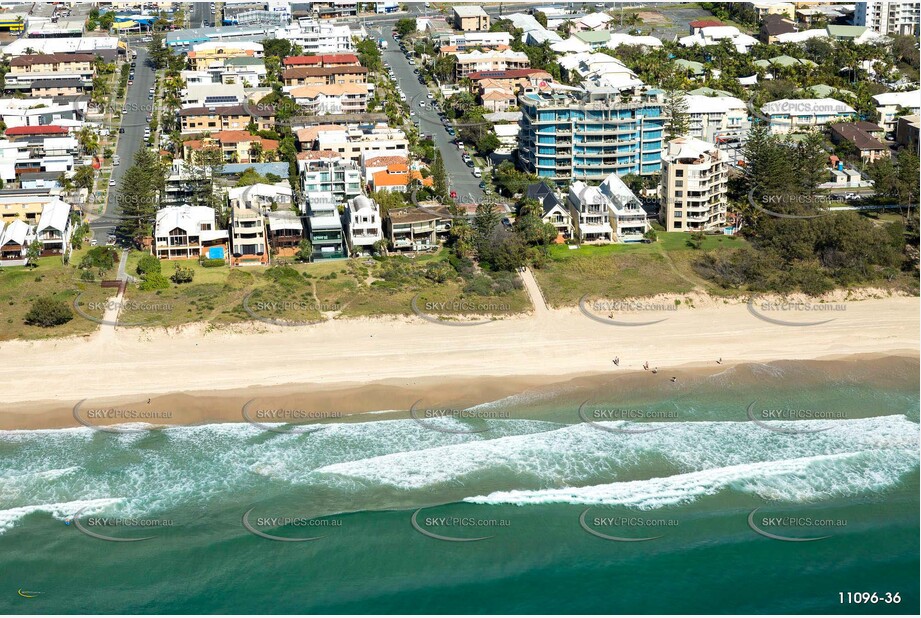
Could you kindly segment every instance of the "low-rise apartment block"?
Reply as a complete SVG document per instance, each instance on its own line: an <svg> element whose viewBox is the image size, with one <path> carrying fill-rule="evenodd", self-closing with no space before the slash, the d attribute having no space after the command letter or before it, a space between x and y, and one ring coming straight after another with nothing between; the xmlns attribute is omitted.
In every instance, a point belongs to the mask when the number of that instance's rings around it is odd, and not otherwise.
<svg viewBox="0 0 921 618"><path fill-rule="evenodd" d="M248 265L264 265L269 263L269 257L266 241L265 222L263 214L258 210L243 208L232 208L230 220L231 264L235 266Z"/></svg>
<svg viewBox="0 0 921 618"><path fill-rule="evenodd" d="M490 17L482 7L474 5L462 5L460 6L454 6L452 18L454 27L458 30L465 31L488 31L490 28Z"/></svg>
<svg viewBox="0 0 921 618"><path fill-rule="evenodd" d="M527 54L520 52L509 50L472 51L464 53L455 53L454 55L457 61L455 67L455 80L458 81L468 76L472 73L487 71L503 71L529 68L530 64Z"/></svg>
<svg viewBox="0 0 921 618"><path fill-rule="evenodd" d="M258 130L272 130L275 126L275 113L272 107L254 103L214 107L199 107L183 109L179 111L181 134L189 134L230 130L247 131L250 124L254 123Z"/></svg>
<svg viewBox="0 0 921 618"><path fill-rule="evenodd" d="M304 111L304 113L313 115L336 114L354 114L367 112L369 94L367 85L362 83L310 86L300 86L291 88L289 94Z"/></svg>
<svg viewBox="0 0 921 618"><path fill-rule="evenodd" d="M876 104L881 124L886 132L894 132L899 115L911 115L921 113L921 90L912 90L914 91L884 93L872 96Z"/></svg>
<svg viewBox="0 0 921 618"><path fill-rule="evenodd" d="M770 132L774 134L783 134L807 131L822 127L833 122L839 122L851 120L856 118L856 112L852 107L840 101L830 98L819 99L784 99L770 102L761 107L761 113L768 119Z"/></svg>
<svg viewBox="0 0 921 618"><path fill-rule="evenodd" d="M319 67L312 66L299 66L286 69L282 72L282 77L285 87L290 88L298 86L319 86L353 84L365 84L367 80L368 69L360 66Z"/></svg>
<svg viewBox="0 0 921 618"><path fill-rule="evenodd" d="M441 242L447 238L450 232L453 216L445 206L435 205L424 208L410 208L388 211L385 221L385 230L390 248L399 251L425 251L437 248Z"/></svg>

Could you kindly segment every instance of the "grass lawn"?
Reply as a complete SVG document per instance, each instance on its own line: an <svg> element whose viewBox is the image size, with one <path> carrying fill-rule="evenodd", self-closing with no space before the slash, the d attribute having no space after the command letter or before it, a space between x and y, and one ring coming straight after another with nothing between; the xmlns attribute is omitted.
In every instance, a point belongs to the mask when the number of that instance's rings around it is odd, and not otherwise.
<svg viewBox="0 0 921 618"><path fill-rule="evenodd" d="M87 249L73 251L69 265L64 265L60 257L55 256L40 258L37 268L19 267L0 267L0 340L23 339L36 339L89 334L97 329L97 323L83 317L73 309L74 300L79 296L79 304L82 311L91 317L101 318L104 311L103 302L114 295L114 290L101 288L98 282L84 282L79 279L80 272L74 265L79 264ZM24 324L24 320L34 301L41 296L50 296L57 300L65 302L72 310L73 318L65 324L48 328ZM114 268L104 276L113 279L116 273Z"/></svg>
<svg viewBox="0 0 921 618"><path fill-rule="evenodd" d="M523 288L495 296L463 293L465 282L452 280L437 284L423 276L427 265L446 261L447 253L435 254L425 254L413 259L397 256L376 260L365 258L290 265L290 270L269 269L264 267L231 267L204 268L194 260L177 262L195 271L192 283L178 285L171 283L169 290L144 291L130 285L121 319L126 324L173 326L193 322L224 324L264 319L291 322L308 322L330 317L360 317L390 315L406 315L412 313L411 301L418 294L420 307L429 302L464 303L438 314L476 314L476 308L488 306L496 316L530 310L530 302ZM133 252L128 259L128 273L134 275L142 252ZM169 277L175 268L174 264L163 260L161 267L163 276Z"/></svg>
<svg viewBox="0 0 921 618"><path fill-rule="evenodd" d="M549 261L546 267L533 271L550 305L556 307L575 305L583 295L588 294L595 298L616 299L651 296L664 293L681 294L700 288L715 294L722 293L693 273L692 263L704 252L742 247L747 242L739 238L719 235L706 236L701 249L695 249L687 245L689 234L658 232L658 242L650 244L635 243L627 244L585 245L573 250L566 245L556 245L551 248Z"/></svg>

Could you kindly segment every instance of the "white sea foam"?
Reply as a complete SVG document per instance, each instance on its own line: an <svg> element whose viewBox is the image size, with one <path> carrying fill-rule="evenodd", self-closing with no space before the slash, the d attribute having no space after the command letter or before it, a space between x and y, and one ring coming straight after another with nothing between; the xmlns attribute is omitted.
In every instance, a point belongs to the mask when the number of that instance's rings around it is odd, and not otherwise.
<svg viewBox="0 0 921 618"><path fill-rule="evenodd" d="M764 499L801 503L834 497L884 490L894 485L906 473L917 467L917 452L903 449L892 449L887 451L866 451L829 455L821 455L788 460L744 464L658 478L580 487L570 487L532 491L503 491L466 498L466 502L481 504L503 504L526 505L559 503L634 507L638 509L651 509L688 503L727 489L731 489L757 495Z"/></svg>
<svg viewBox="0 0 921 618"><path fill-rule="evenodd" d="M102 512L105 508L119 503L121 499L113 498L102 498L104 499L81 500L59 503L39 504L16 507L0 511L0 536L14 526L19 520L33 513L47 513L56 519L63 521L78 512L82 515L90 515Z"/></svg>

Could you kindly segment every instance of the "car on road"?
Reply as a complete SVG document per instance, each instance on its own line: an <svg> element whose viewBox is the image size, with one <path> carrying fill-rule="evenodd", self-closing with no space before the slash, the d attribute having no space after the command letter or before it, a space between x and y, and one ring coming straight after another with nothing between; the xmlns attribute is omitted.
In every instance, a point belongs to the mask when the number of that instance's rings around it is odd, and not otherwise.
<svg viewBox="0 0 921 618"><path fill-rule="evenodd" d="M853 192L849 192L844 195L844 199L847 200L854 200L859 198L859 195Z"/></svg>
<svg viewBox="0 0 921 618"><path fill-rule="evenodd" d="M430 92L428 93L427 94L427 98L430 100L434 100L434 95Z"/></svg>
<svg viewBox="0 0 921 618"><path fill-rule="evenodd" d="M480 168L474 166L473 171L473 176L477 178L481 178L482 176L482 172Z"/></svg>
<svg viewBox="0 0 921 618"><path fill-rule="evenodd" d="M472 168L474 167L474 163L472 159L469 159L465 161L465 162L468 167Z"/></svg>
<svg viewBox="0 0 921 618"><path fill-rule="evenodd" d="M97 246L98 242L95 238L92 238L90 241L90 246Z"/></svg>
<svg viewBox="0 0 921 618"><path fill-rule="evenodd" d="M478 186L479 186L480 189L484 189L485 190L487 186L485 182L486 181L481 181Z"/></svg>
<svg viewBox="0 0 921 618"><path fill-rule="evenodd" d="M128 84L128 85L132 85L133 83L133 79L129 79Z"/></svg>
<svg viewBox="0 0 921 618"><path fill-rule="evenodd" d="M109 184L110 187L114 187L117 184L115 179L113 178L111 178L108 184Z"/></svg>
<svg viewBox="0 0 921 618"><path fill-rule="evenodd" d="M426 108L426 105L424 101L419 101L418 104L419 108L423 108L422 109Z"/></svg>
<svg viewBox="0 0 921 618"><path fill-rule="evenodd" d="M446 132L452 137L456 135L456 131L451 127L447 127Z"/></svg>
<svg viewBox="0 0 921 618"><path fill-rule="evenodd" d="M119 129L119 134L124 134L125 132L125 128L121 127Z"/></svg>
<svg viewBox="0 0 921 618"><path fill-rule="evenodd" d="M456 191L452 190L451 192L450 190L450 196L452 199L456 199L458 195Z"/></svg>
<svg viewBox="0 0 921 618"><path fill-rule="evenodd" d="M410 111L410 117L415 116L415 111L413 110Z"/></svg>

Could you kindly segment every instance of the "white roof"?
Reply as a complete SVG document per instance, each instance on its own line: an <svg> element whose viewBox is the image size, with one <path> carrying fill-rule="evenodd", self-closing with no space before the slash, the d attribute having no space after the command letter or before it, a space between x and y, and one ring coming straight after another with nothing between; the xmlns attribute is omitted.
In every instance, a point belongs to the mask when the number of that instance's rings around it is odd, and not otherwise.
<svg viewBox="0 0 921 618"><path fill-rule="evenodd" d="M173 229L178 228L195 233L200 232L201 223L215 223L215 212L213 208L204 206L191 206L187 204L180 206L171 206L160 209L156 216L156 224L157 234L166 233Z"/></svg>
<svg viewBox="0 0 921 618"><path fill-rule="evenodd" d="M737 109L745 109L746 105L742 100L735 97L694 95L685 95L685 100L687 104L687 112L692 114L697 113L703 114L708 113L723 113Z"/></svg>
<svg viewBox="0 0 921 618"><path fill-rule="evenodd" d="M518 135L520 129L519 125L515 124L499 124L493 126L493 130L497 136L502 137L512 137Z"/></svg>
<svg viewBox="0 0 921 618"><path fill-rule="evenodd" d="M375 201L363 195L360 195L350 199L347 203L350 212L354 214L362 210L370 210L377 212L378 208Z"/></svg>
<svg viewBox="0 0 921 618"><path fill-rule="evenodd" d="M200 51L208 51L221 49L232 50L250 50L256 52L263 52L264 48L261 43L233 40L228 40L224 41L214 41L195 44L191 46L191 51L199 52Z"/></svg>
<svg viewBox="0 0 921 618"><path fill-rule="evenodd" d="M61 200L53 200L43 206L42 213L37 228L39 234L48 228L62 232L67 228L71 205Z"/></svg>
<svg viewBox="0 0 921 618"><path fill-rule="evenodd" d="M480 17L486 15L488 15L482 7L474 5L462 5L458 6L454 6L453 9L456 15L460 17Z"/></svg>
<svg viewBox="0 0 921 618"><path fill-rule="evenodd" d="M671 161L677 159L696 159L715 152L722 155L715 145L699 139L691 137L679 137L667 143L666 150L662 152L662 160Z"/></svg>
<svg viewBox="0 0 921 618"><path fill-rule="evenodd" d="M239 187L233 187L228 190L228 195L231 200L243 198L247 196L260 197L272 197L280 195L292 196L292 191L289 184L277 184L257 183L252 185Z"/></svg>
<svg viewBox="0 0 921 618"><path fill-rule="evenodd" d="M276 211L267 213L266 217L270 228L274 230L285 229L303 230L303 224L298 214L291 211Z"/></svg>
<svg viewBox="0 0 921 618"><path fill-rule="evenodd" d="M599 188L602 193L608 197L618 206L623 206L627 204L634 203L638 205L640 202L633 192L629 189L616 173L612 173L602 182Z"/></svg>
<svg viewBox="0 0 921 618"><path fill-rule="evenodd" d="M783 99L770 102L761 107L761 111L765 114L819 115L854 113L854 109L843 102L830 98L816 98L814 99Z"/></svg>
<svg viewBox="0 0 921 618"><path fill-rule="evenodd" d="M590 51L591 47L589 44L576 37L572 36L570 38L552 44L551 49L557 53L582 52L586 52Z"/></svg>
<svg viewBox="0 0 921 618"><path fill-rule="evenodd" d="M815 38L826 38L828 35L826 29L812 29L796 32L785 33L775 37L776 42L785 43L800 43Z"/></svg>
<svg viewBox="0 0 921 618"><path fill-rule="evenodd" d="M3 246L11 242L23 246L26 244L26 240L30 235L31 229L29 225L20 219L16 219L9 223L5 229L0 228L0 246Z"/></svg>
<svg viewBox="0 0 921 618"><path fill-rule="evenodd" d="M894 105L909 108L919 108L921 105L921 90L914 90L905 92L892 92L875 95L872 97L879 105L884 106Z"/></svg>
<svg viewBox="0 0 921 618"><path fill-rule="evenodd" d="M87 53L106 50L115 50L118 46L118 37L99 37L21 38L13 41L3 48L3 54L10 56L18 56L25 55L27 49L35 50L31 53L43 54L62 53Z"/></svg>
<svg viewBox="0 0 921 618"><path fill-rule="evenodd" d="M605 13L601 12L588 14L576 20L580 24L584 27L593 30L611 21L613 18Z"/></svg>
<svg viewBox="0 0 921 618"><path fill-rule="evenodd" d="M656 37L652 36L636 36L624 33L612 33L609 41L606 46L612 49L614 49L621 45L638 45L650 47L662 47L662 41Z"/></svg>

